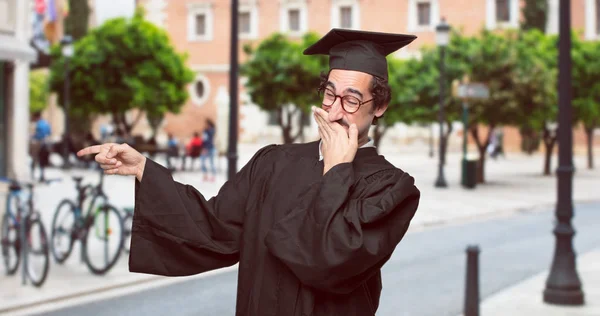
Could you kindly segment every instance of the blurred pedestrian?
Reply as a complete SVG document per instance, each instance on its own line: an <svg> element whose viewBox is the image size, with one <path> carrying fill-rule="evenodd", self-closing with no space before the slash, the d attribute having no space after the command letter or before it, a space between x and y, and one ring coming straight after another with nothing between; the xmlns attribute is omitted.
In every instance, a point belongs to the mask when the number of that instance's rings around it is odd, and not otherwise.
<svg viewBox="0 0 600 316"><path fill-rule="evenodd" d="M209 181L214 182L216 175L216 170L214 162L215 154L214 138L215 132L215 123L210 119L206 119L206 126L203 132L203 139L201 161L201 168L204 175L204 181ZM208 176L208 171L205 164L206 160L208 160L210 164L211 177Z"/></svg>
<svg viewBox="0 0 600 316"><path fill-rule="evenodd" d="M239 264L236 315L287 315L376 315L382 288L381 269L404 236L419 205L420 193L412 176L393 165L378 153L368 135L370 127L386 112L391 97L386 56L413 41L415 36L341 29L335 29L303 52L308 55L321 54L329 55L329 72L324 74L319 89L323 108L312 107L321 140L303 144L268 145L259 150L241 170L225 183L216 196L207 198L194 187L175 181L164 167L124 144L106 144L85 148L78 155L93 154L107 174L135 175L135 211L128 269L132 272L171 276L187 276Z"/></svg>
<svg viewBox="0 0 600 316"><path fill-rule="evenodd" d="M30 140L31 170L31 177L34 178L35 166L38 165L40 169L40 181L45 181L45 168L49 166L50 147L49 138L51 134L51 127L47 120L43 118L40 112L33 113L34 129L33 134Z"/></svg>
<svg viewBox="0 0 600 316"><path fill-rule="evenodd" d="M187 144L186 147L186 158L190 158L191 162L190 170L193 170L194 164L195 159L199 158L201 154L203 144L203 140L199 132L194 132L193 136ZM186 160L185 159L183 164L185 169Z"/></svg>
<svg viewBox="0 0 600 316"><path fill-rule="evenodd" d="M505 157L503 146L503 132L501 128L496 127L492 132L489 146L488 147L488 152L490 156L494 159L495 159L499 156L497 155L503 155L501 156Z"/></svg>
<svg viewBox="0 0 600 316"><path fill-rule="evenodd" d="M179 156L179 145L178 140L174 137L172 133L168 133L167 152L167 168L174 171L174 167L172 165L172 161L171 163L172 158L178 158Z"/></svg>

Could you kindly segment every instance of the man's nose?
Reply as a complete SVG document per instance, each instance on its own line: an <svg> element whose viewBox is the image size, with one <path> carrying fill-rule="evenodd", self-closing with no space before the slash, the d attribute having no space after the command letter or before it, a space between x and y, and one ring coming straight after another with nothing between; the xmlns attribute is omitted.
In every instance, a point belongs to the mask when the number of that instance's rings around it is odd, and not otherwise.
<svg viewBox="0 0 600 316"><path fill-rule="evenodd" d="M330 122L335 122L341 119L344 111L341 103L341 99L337 97L337 99L331 107L328 113L328 118Z"/></svg>

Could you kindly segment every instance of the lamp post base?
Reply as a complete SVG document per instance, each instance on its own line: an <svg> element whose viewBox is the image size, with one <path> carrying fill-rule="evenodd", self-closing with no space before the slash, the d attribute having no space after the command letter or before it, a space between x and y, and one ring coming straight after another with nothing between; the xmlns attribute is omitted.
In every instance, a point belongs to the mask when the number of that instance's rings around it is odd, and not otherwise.
<svg viewBox="0 0 600 316"><path fill-rule="evenodd" d="M553 261L543 294L544 302L559 305L584 305L584 293L583 293L580 279L576 270L576 255L573 249L572 242L575 231L569 222L559 222L554 230L554 234L556 239L555 251ZM560 173L568 173L568 171L558 169ZM557 218L564 220L560 215Z"/></svg>
<svg viewBox="0 0 600 316"><path fill-rule="evenodd" d="M584 305L584 296L583 292L579 289L545 289L543 297L544 297L544 302L552 304L563 305Z"/></svg>
<svg viewBox="0 0 600 316"><path fill-rule="evenodd" d="M439 175L435 183L435 187L442 188L446 188L448 186L446 181L442 173L441 175Z"/></svg>

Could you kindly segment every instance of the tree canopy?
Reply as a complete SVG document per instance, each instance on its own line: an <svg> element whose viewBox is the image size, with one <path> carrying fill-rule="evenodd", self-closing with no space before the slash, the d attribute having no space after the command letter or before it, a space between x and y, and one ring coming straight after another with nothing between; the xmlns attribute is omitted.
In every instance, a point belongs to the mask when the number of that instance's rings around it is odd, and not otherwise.
<svg viewBox="0 0 600 316"><path fill-rule="evenodd" d="M248 79L246 86L252 102L258 105L263 110L276 113L278 123L282 129L283 143L292 143L301 135L302 129L298 128L297 134L292 135L292 126L300 127L300 124L294 124L294 117L302 117L302 112L307 113L311 105L319 104L317 91L320 81L320 74L327 69L327 56L307 56L302 53L303 49L317 41L319 37L313 33L307 33L300 42L290 40L282 33L276 33L260 42L258 46L244 45L244 51L249 57L248 61L241 66L241 74Z"/></svg>
<svg viewBox="0 0 600 316"><path fill-rule="evenodd" d="M91 114L102 113L112 114L117 127L128 134L138 120L131 122L126 119L126 112L134 108L153 116L161 115L167 112L177 113L188 97L186 86L193 81L193 73L185 64L186 56L175 51L166 32L145 19L142 9L138 9L132 18L116 18L108 20L99 27L92 30L74 44L74 56L69 60L70 88L70 116L85 117ZM53 62L51 68L51 89L59 94L59 104L64 104L65 59L61 54L60 47L54 47L52 51Z"/></svg>
<svg viewBox="0 0 600 316"><path fill-rule="evenodd" d="M39 70L31 71L29 75L30 103L30 114L32 114L43 111L47 107L49 94L49 76L46 70L40 69Z"/></svg>

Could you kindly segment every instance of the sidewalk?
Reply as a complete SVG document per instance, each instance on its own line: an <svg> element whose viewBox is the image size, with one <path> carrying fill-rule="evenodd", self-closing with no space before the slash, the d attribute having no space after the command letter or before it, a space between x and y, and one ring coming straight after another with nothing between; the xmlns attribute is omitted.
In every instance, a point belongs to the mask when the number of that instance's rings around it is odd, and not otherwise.
<svg viewBox="0 0 600 316"><path fill-rule="evenodd" d="M543 157L540 153L531 157L511 152L506 159L486 160L486 184L477 186L474 190L463 189L460 185L460 154L449 153L445 173L449 188L437 189L434 185L437 174L437 157L429 158L425 148L395 150L383 148L382 154L392 163L414 176L422 195L419 209L411 225L409 233L432 226L513 214L522 211L538 211L552 209L556 206L556 175L542 177ZM3 275L4 269L0 267L0 313L7 310L83 295L104 290L163 279L162 277L128 273L127 256L123 255L118 263L107 275L99 277L91 274L79 260L79 245L77 245L72 256L63 266L51 261L48 279L41 289L21 285L21 275L8 277ZM55 208L64 197L75 197L74 183L69 176L84 176L84 183L96 183L99 176L97 172L86 170L63 171L59 169L51 169L46 172L47 178L64 178L62 182L40 187L36 192L36 205L49 232ZM573 196L576 203L600 200L597 189L600 184L600 167L593 170L584 169L586 162L584 155L574 159L577 171L574 176ZM105 189L112 204L118 207L133 206L134 181L131 177L105 176ZM203 182L201 172L174 173L175 180L192 185L208 198L216 194L225 181L227 164L226 158L221 158L220 164L223 169L214 183ZM242 167L261 146L242 144L239 149L238 169ZM596 278L586 277L586 296L595 288L600 290L600 278L596 270ZM558 162L554 156L552 167L556 169ZM529 291L541 297L540 290ZM4 197L0 192L0 200Z"/></svg>
<svg viewBox="0 0 600 316"><path fill-rule="evenodd" d="M554 305L543 302L543 293L548 275L550 271L545 271L533 277L500 292L484 300L480 306L480 314L483 316L502 316L506 315L521 316L595 316L600 315L600 248L577 257L577 270L582 281L582 289L584 293L584 305L580 306L570 306Z"/></svg>

